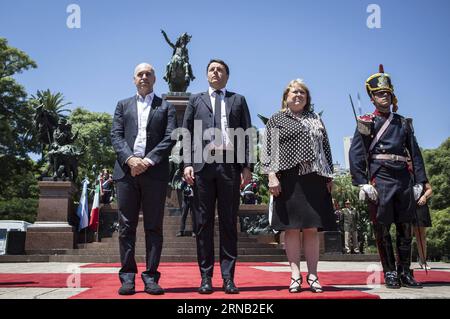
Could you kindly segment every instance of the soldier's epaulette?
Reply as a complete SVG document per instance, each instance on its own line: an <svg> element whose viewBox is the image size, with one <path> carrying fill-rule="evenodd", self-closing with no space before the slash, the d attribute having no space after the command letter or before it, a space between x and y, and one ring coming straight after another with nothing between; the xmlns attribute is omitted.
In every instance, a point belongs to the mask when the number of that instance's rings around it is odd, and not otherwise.
<svg viewBox="0 0 450 319"><path fill-rule="evenodd" d="M375 116L373 113L367 113L367 114L360 116L357 117L357 127L359 132L363 135L371 135L373 127L373 124Z"/></svg>
<svg viewBox="0 0 450 319"><path fill-rule="evenodd" d="M402 116L402 120L404 120L411 133L414 133L413 123L413 119L411 118L403 118Z"/></svg>

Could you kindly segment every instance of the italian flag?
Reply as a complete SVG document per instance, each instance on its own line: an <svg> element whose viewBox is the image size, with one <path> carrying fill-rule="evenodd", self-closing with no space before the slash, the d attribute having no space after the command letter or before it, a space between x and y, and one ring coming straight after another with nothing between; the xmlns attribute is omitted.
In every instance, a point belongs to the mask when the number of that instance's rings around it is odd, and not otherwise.
<svg viewBox="0 0 450 319"><path fill-rule="evenodd" d="M98 230L99 216L99 207L100 187L100 180L97 181L95 191L93 203L90 216L89 228L95 232L99 231Z"/></svg>

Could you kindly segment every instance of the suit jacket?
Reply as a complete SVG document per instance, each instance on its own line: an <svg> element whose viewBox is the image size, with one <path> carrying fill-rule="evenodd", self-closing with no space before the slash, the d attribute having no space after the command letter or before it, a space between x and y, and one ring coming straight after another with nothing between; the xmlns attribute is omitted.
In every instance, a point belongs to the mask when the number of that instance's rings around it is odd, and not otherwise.
<svg viewBox="0 0 450 319"><path fill-rule="evenodd" d="M176 111L175 107L155 95L153 99L149 115L148 117L145 156L154 162L154 166L150 167L146 173L152 178L163 181L168 181L169 177L169 162L168 158L172 148L176 141L171 139L171 133L176 127ZM132 97L118 102L115 112L112 126L111 135L112 144L117 156L114 169L113 180L121 180L126 174L130 172L130 168L125 162L133 153L134 145L138 132L137 96Z"/></svg>
<svg viewBox="0 0 450 319"><path fill-rule="evenodd" d="M203 154L204 147L211 142L199 136L194 136L194 121L200 120L202 124L202 137L206 129L213 128L213 108L211 104L211 100L208 91L191 96L184 116L183 127L190 132L191 138L190 150L183 151L190 151L190 158L184 158L184 167L193 166L195 172L201 171L204 165L205 161L202 154L200 163L195 162L194 152L200 152ZM226 91L224 100L225 102L226 116L229 128L242 128L244 131L251 127L251 120L249 110L244 96L232 92ZM249 144L248 137L245 138L245 158L243 163L237 163L237 138L232 141L234 145L235 161L240 168L247 167L251 169Z"/></svg>

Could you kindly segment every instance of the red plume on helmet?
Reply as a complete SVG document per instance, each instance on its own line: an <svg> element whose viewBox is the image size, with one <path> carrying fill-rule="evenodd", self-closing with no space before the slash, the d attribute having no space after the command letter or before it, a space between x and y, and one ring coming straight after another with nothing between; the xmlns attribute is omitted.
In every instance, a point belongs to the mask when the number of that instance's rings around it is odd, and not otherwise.
<svg viewBox="0 0 450 319"><path fill-rule="evenodd" d="M383 64L380 64L379 67L379 73L384 73L384 68Z"/></svg>

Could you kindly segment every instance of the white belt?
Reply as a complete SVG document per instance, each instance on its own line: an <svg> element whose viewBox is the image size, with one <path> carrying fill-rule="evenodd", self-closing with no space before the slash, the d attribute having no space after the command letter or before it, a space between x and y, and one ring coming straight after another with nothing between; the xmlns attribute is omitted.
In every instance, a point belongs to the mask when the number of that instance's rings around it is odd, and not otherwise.
<svg viewBox="0 0 450 319"><path fill-rule="evenodd" d="M394 161L407 162L407 158L403 156L392 154L374 154L376 155L372 155L372 159L383 160L389 160Z"/></svg>

